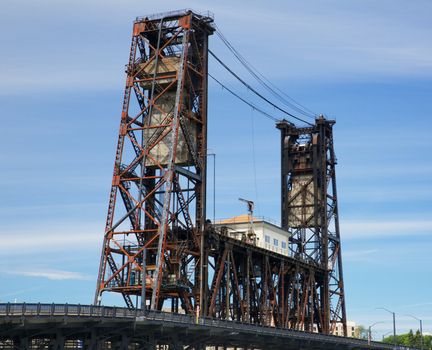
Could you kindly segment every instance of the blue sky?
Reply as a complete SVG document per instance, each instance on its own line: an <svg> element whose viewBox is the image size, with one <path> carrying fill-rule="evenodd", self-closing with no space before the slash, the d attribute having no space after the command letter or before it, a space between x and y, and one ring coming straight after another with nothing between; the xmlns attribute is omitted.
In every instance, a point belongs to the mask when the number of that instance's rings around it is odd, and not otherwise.
<svg viewBox="0 0 432 350"><path fill-rule="evenodd" d="M425 331L432 332L432 183L432 139L430 135L432 108L432 27L430 23L432 5L430 1L356 0L246 2L168 1L155 3L138 1L42 1L6 0L2 2L0 28L0 104L1 108L0 167L0 238L0 301L90 303L93 297L111 179L124 83L124 66L127 60L133 19L137 16L187 7L201 11L210 10L223 33L249 61L283 90L314 111L336 119L335 138L343 256L348 318L366 326L379 320L387 323L375 326L377 338L391 329L391 315L374 308L385 307L397 312L398 332L417 327L417 322L403 315L412 314L423 319ZM279 220L279 135L271 122L234 99L213 82L209 85L209 147L217 154L216 216L220 218L241 214L245 209L237 197L251 198L257 202L257 214ZM210 44L213 51L249 81L253 83L215 35ZM245 97L259 103L211 60L210 71ZM209 217L213 211L209 202Z"/></svg>

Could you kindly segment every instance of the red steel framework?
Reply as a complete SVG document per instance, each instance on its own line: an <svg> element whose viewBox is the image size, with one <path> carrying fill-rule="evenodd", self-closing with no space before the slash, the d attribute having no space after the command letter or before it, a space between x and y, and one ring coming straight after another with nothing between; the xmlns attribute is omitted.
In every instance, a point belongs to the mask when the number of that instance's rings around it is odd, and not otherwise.
<svg viewBox="0 0 432 350"><path fill-rule="evenodd" d="M100 304L102 293L107 291L121 293L128 307L155 310L170 307L170 311L291 329L330 333L338 322L343 323L346 332L346 321L339 234L332 127L334 123L319 117L313 127L299 128L284 120L276 125L282 131L282 227L290 233L290 254L285 256L230 237L223 228L215 226L205 220L207 144L207 82L208 36L214 32L212 17L184 10L137 19L134 24L112 185L95 299L95 304Z"/></svg>
<svg viewBox="0 0 432 350"><path fill-rule="evenodd" d="M95 299L95 303L100 303L102 292L109 291L121 293L128 307L134 307L132 296L136 296L136 308L141 297L141 308L149 304L150 309L160 309L165 300L171 299L173 311L177 311L180 305L189 313L198 307L204 267L201 259L204 239L207 131L207 68L208 36L213 33L212 18L196 14L190 11L179 11L156 16L137 19L134 24L115 162L104 240Z"/></svg>

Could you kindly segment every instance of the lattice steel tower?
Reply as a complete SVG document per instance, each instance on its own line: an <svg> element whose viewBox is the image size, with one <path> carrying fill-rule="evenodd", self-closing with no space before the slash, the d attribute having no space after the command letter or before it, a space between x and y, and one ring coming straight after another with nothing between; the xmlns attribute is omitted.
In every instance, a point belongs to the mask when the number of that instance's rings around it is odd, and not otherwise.
<svg viewBox="0 0 432 350"><path fill-rule="evenodd" d="M103 292L107 291L121 293L128 307L144 307L161 310L163 302L170 299L172 311L177 312L181 306L189 314L198 308L207 279L203 248L204 241L207 131L207 92L208 38L214 31L212 18L185 10L138 19L134 22L121 119L107 219L95 298L95 303L100 303Z"/></svg>
<svg viewBox="0 0 432 350"><path fill-rule="evenodd" d="M281 177L282 181L281 190L281 211L282 227L291 233L289 246L295 259L310 263L322 268L325 272L324 277L316 279L315 292L319 297L314 301L315 307L324 320L314 320L314 324L323 324L322 333L332 333L337 323L342 323L346 336L346 316L342 267L335 169L336 161L334 150L332 128L335 122L321 117L317 118L314 125L310 127L297 127L285 120L277 124L281 132Z"/></svg>

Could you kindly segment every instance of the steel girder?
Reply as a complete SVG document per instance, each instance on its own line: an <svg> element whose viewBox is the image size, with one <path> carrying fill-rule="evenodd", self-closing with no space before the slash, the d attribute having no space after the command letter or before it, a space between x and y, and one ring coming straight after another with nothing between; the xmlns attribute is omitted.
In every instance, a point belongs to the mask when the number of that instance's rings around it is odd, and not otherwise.
<svg viewBox="0 0 432 350"><path fill-rule="evenodd" d="M210 253L209 263L213 276L209 292L207 316L221 319L232 320L267 326L272 326L297 330L322 331L322 326L324 319L322 300L320 293L325 277L325 271L320 267L279 254L224 236L218 232L209 235L210 241L208 245Z"/></svg>

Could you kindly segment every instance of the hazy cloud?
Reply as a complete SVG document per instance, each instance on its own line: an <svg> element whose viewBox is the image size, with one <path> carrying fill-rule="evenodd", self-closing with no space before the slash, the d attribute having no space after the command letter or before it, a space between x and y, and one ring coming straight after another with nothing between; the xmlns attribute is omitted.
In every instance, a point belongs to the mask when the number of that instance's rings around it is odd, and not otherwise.
<svg viewBox="0 0 432 350"><path fill-rule="evenodd" d="M382 77L419 76L432 75L432 49L429 44L432 28L425 26L425 14L431 6L423 2L424 6L412 3L407 11L391 2L353 1L347 6L344 1L332 1L330 5L307 1L301 4L291 1L272 4L256 2L245 8L244 4L225 1L216 4L209 1L193 1L188 4L198 11L209 10L215 14L215 20L228 38L259 69L273 79L288 78L306 81L321 79L330 81L375 79ZM137 11L139 2L134 0L122 2L40 1L36 3L29 1L7 2L4 9L9 16L0 26L1 32L7 33L2 42L6 54L2 56L0 91L4 93L19 92L24 86L28 89L93 89L120 88L124 79L123 66L126 62L132 21L137 16L146 15ZM27 39L27 27L21 25L28 16L34 25L32 31L38 39L39 50L33 50L30 61L26 51L29 45L36 45L31 41L22 46L16 43ZM178 2L168 1L145 9L151 13L178 8ZM215 35L211 40L215 50L222 53L222 45ZM273 45L267 45L269 32L275 33ZM259 19L260 26L248 25ZM227 53L226 60L233 60ZM265 51L260 47L267 44ZM102 36L111 38L108 42Z"/></svg>
<svg viewBox="0 0 432 350"><path fill-rule="evenodd" d="M40 253L49 252L61 252L75 250L85 250L99 248L103 238L103 224L98 224L78 225L75 223L68 223L65 221L61 223L57 223L53 221L51 224L47 223L40 223L38 228L22 228L18 229L8 228L2 228L1 239L1 243L3 247L8 247L2 252L2 256L11 255L16 255L16 251L23 253L36 252Z"/></svg>
<svg viewBox="0 0 432 350"><path fill-rule="evenodd" d="M345 261L364 261L370 259L370 257L375 255L380 251L377 249L365 249L363 250L354 250L344 251L343 254Z"/></svg>
<svg viewBox="0 0 432 350"><path fill-rule="evenodd" d="M80 280L82 281L87 280L91 280L92 276L83 273L53 269L27 269L23 270L17 270L7 271L8 274L19 275L29 277L34 277L45 278L51 280Z"/></svg>
<svg viewBox="0 0 432 350"><path fill-rule="evenodd" d="M365 238L369 239L375 237L409 236L431 234L432 232L432 220L410 219L405 220L397 219L391 220L387 219L379 220L341 220L341 229L343 233L343 237L347 239L361 239Z"/></svg>

